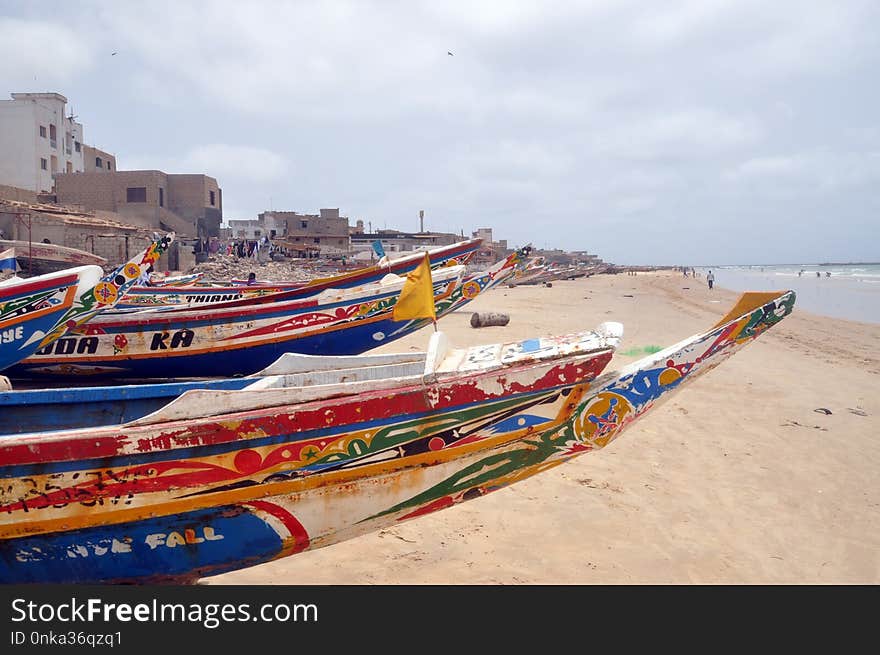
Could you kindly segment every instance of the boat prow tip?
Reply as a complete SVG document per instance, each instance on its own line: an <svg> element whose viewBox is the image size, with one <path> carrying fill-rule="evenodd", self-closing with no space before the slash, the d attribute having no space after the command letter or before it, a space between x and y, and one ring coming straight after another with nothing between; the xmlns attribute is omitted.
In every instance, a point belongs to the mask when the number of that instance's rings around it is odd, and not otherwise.
<svg viewBox="0 0 880 655"><path fill-rule="evenodd" d="M790 294L792 306L796 298L796 293L792 290L785 290L783 291L771 291L765 292L751 291L743 292L735 304L712 328L717 328L735 319L748 314L756 310L773 301L783 298Z"/></svg>

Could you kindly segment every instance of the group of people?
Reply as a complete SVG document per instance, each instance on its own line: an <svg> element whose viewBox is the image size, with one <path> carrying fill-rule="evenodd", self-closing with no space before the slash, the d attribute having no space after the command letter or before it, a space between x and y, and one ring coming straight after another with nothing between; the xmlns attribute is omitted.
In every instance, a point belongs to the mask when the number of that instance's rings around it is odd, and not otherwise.
<svg viewBox="0 0 880 655"><path fill-rule="evenodd" d="M258 258L261 252L270 256L275 248L267 235L257 239L235 239L228 241L221 241L215 237L196 240L194 253L223 254L240 259L245 258Z"/></svg>
<svg viewBox="0 0 880 655"><path fill-rule="evenodd" d="M264 236L259 239L253 240L237 240L229 242L226 246L226 254L240 259L248 257L254 258L258 258L261 251L267 254L271 255L274 248L268 236Z"/></svg>

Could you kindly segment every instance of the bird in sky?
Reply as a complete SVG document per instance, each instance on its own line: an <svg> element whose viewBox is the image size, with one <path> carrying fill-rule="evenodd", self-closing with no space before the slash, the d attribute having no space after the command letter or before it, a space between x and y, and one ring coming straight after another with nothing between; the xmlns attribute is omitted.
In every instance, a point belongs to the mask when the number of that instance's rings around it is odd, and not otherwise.
<svg viewBox="0 0 880 655"><path fill-rule="evenodd" d="M450 56L454 56L453 53L448 51L447 54Z"/></svg>
<svg viewBox="0 0 880 655"><path fill-rule="evenodd" d="M114 56L118 53L115 51L111 53L111 56Z"/></svg>

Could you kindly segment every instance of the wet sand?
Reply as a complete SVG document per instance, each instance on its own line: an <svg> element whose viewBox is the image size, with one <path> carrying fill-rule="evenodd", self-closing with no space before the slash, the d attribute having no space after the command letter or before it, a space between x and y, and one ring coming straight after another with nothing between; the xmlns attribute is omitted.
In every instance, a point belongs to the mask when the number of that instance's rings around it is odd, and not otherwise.
<svg viewBox="0 0 880 655"><path fill-rule="evenodd" d="M346 542L203 580L203 584L782 584L878 584L880 578L880 402L880 326L813 316L796 306L793 314L728 360L643 417L603 450L587 453L553 469L486 496ZM495 289L438 324L460 346L566 333L613 320L624 323L624 338L607 371L638 359L653 347L664 347L711 327L732 305L739 294L671 273L598 276L540 286ZM427 329L374 351L395 352L424 349L430 333ZM472 329L469 320L473 311L509 313L509 325Z"/></svg>

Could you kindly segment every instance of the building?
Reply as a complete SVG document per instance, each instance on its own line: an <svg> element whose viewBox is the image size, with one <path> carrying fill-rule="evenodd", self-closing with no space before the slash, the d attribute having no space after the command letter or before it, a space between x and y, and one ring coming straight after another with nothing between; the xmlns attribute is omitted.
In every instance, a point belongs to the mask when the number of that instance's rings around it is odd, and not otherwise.
<svg viewBox="0 0 880 655"><path fill-rule="evenodd" d="M321 256L349 254L351 247L348 218L340 215L338 208L322 208L317 215L283 211L270 211L259 214L258 219L264 226L275 225L276 235L275 240L277 244L289 250L305 252L309 251L318 252ZM277 232L283 225L283 234Z"/></svg>
<svg viewBox="0 0 880 655"><path fill-rule="evenodd" d="M0 100L0 184L42 193L50 193L53 189L53 174L61 172L71 173L84 170L83 125L66 113L67 98L57 93L11 93L12 100Z"/></svg>
<svg viewBox="0 0 880 655"><path fill-rule="evenodd" d="M84 167L84 172L111 172L117 170L116 159L114 155L93 147L83 145Z"/></svg>
<svg viewBox="0 0 880 655"><path fill-rule="evenodd" d="M124 262L151 242L154 231L145 227L120 221L118 215L110 212L85 210L53 204L39 203L32 200L17 200L3 197L4 188L0 188L0 237L15 241L52 243L92 253L106 259L108 270ZM156 266L156 270L180 270L195 264L191 248L178 248L176 240L169 251L164 254Z"/></svg>
<svg viewBox="0 0 880 655"><path fill-rule="evenodd" d="M379 240L385 253L392 257L394 253L408 252L433 249L439 246L450 245L465 240L464 236L448 233L425 232L411 233L383 229L373 233L355 232L351 234L351 248L357 259L373 260L373 243Z"/></svg>
<svg viewBox="0 0 880 655"><path fill-rule="evenodd" d="M59 204L80 206L87 209L113 212L130 222L157 230L173 231L179 234L201 240L219 236L222 219L222 192L215 178L199 174L169 174L156 170L120 171L102 169L101 171L58 174L55 180L56 199ZM114 166L116 160L106 160Z"/></svg>
<svg viewBox="0 0 880 655"><path fill-rule="evenodd" d="M286 228L286 221L276 217L273 212L264 212L256 219L231 219L227 221L228 225L225 233L221 232L221 236L225 238L255 240L267 235L270 239L275 239L284 235Z"/></svg>

